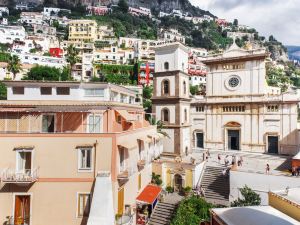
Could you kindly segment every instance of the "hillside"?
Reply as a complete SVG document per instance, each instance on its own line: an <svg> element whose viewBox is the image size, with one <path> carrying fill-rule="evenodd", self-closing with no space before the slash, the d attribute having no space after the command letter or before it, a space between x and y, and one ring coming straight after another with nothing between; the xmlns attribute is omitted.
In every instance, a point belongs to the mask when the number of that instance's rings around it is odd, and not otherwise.
<svg viewBox="0 0 300 225"><path fill-rule="evenodd" d="M288 51L289 58L292 60L295 60L300 61L300 46L286 46L286 47Z"/></svg>
<svg viewBox="0 0 300 225"><path fill-rule="evenodd" d="M203 10L198 7L193 6L189 1L190 0L142 0L144 1L138 0L128 0L128 4L133 7L145 7L153 9L156 11L161 11L169 13L174 9L178 9L187 14L195 16L199 16L208 15L214 17L216 17L208 11Z"/></svg>

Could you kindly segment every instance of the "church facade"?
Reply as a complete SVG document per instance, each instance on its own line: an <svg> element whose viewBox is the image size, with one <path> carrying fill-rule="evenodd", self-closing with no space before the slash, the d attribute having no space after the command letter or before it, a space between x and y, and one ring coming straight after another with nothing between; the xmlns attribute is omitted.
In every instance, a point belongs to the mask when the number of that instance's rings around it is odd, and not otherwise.
<svg viewBox="0 0 300 225"><path fill-rule="evenodd" d="M165 130L171 138L165 140L164 149L168 154L181 155L190 153L194 149L229 150L251 152L293 155L299 151L299 139L297 126L298 106L298 99L296 94L292 91L281 93L280 89L268 86L266 82L266 60L268 56L264 49L246 50L238 48L235 44L222 54L208 57L204 62L208 67L209 71L207 77L206 96L200 96L190 97L189 92L188 77L186 73L187 68L188 50L182 45L177 43L156 48L156 72L154 79L153 111L157 120L161 120L165 125Z"/></svg>

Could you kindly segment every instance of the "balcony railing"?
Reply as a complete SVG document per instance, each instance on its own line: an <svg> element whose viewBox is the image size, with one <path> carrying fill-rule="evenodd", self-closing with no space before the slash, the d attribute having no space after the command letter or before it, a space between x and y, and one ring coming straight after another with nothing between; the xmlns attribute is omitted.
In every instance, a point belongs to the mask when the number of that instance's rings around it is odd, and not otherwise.
<svg viewBox="0 0 300 225"><path fill-rule="evenodd" d="M26 218L20 217L16 219L12 216L8 216L10 217L6 217L6 220L4 224L9 225L18 225L29 224L30 220L30 217L24 217Z"/></svg>
<svg viewBox="0 0 300 225"><path fill-rule="evenodd" d="M38 178L38 170L37 168L33 169L27 169L20 171L16 171L15 169L7 168L8 169L4 169L1 174L1 181L4 183L31 183L35 182Z"/></svg>
<svg viewBox="0 0 300 225"><path fill-rule="evenodd" d="M121 169L117 177L118 177L119 180L128 180L130 176L134 174L135 172L133 168L131 167L121 166Z"/></svg>

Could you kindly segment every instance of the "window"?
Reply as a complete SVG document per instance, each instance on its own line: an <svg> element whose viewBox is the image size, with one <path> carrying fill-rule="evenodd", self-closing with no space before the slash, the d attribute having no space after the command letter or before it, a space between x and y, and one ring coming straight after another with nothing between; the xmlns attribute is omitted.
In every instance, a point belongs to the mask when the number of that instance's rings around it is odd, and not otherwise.
<svg viewBox="0 0 300 225"><path fill-rule="evenodd" d="M19 172L25 173L29 172L28 174L30 174L30 171L32 168L32 150L18 150L17 153L17 164L16 162L17 168L16 167L18 173Z"/></svg>
<svg viewBox="0 0 300 225"><path fill-rule="evenodd" d="M57 87L56 89L57 95L70 95L70 88L68 87Z"/></svg>
<svg viewBox="0 0 300 225"><path fill-rule="evenodd" d="M223 108L223 112L245 112L245 106L224 106Z"/></svg>
<svg viewBox="0 0 300 225"><path fill-rule="evenodd" d="M119 152L120 164L120 172L122 172L126 170L125 161L125 150L124 148L120 148Z"/></svg>
<svg viewBox="0 0 300 225"><path fill-rule="evenodd" d="M278 105L268 105L267 107L267 111L270 112L278 112L279 110L279 109Z"/></svg>
<svg viewBox="0 0 300 225"><path fill-rule="evenodd" d="M78 208L77 213L78 217L87 217L89 215L90 205L90 194L84 193L78 193L78 197L77 195L78 201Z"/></svg>
<svg viewBox="0 0 300 225"><path fill-rule="evenodd" d="M89 115L88 120L88 132L91 133L100 133L101 127L101 117L100 115L96 115L92 114L93 115Z"/></svg>
<svg viewBox="0 0 300 225"><path fill-rule="evenodd" d="M24 95L24 87L13 87L12 90L14 95Z"/></svg>
<svg viewBox="0 0 300 225"><path fill-rule="evenodd" d="M164 80L163 83L163 93L164 95L168 95L169 93L169 81L168 80Z"/></svg>
<svg viewBox="0 0 300 225"><path fill-rule="evenodd" d="M91 163L92 165L92 149L90 148L82 148L84 149L79 149L79 164L78 169L81 170L91 170L92 168Z"/></svg>
<svg viewBox="0 0 300 225"><path fill-rule="evenodd" d="M86 96L93 96L104 97L104 89L84 89L85 95Z"/></svg>
<svg viewBox="0 0 300 225"><path fill-rule="evenodd" d="M42 118L42 132L49 133L53 133L55 130L55 116L53 115L43 115Z"/></svg>
<svg viewBox="0 0 300 225"><path fill-rule="evenodd" d="M168 71L169 69L169 64L170 63L166 62L164 64L164 70Z"/></svg>
<svg viewBox="0 0 300 225"><path fill-rule="evenodd" d="M41 95L52 95L52 87L41 87L40 89Z"/></svg>
<svg viewBox="0 0 300 225"><path fill-rule="evenodd" d="M169 122L169 110L167 109L163 109L162 112L162 121L165 122Z"/></svg>
<svg viewBox="0 0 300 225"><path fill-rule="evenodd" d="M240 82L238 78L237 77L233 77L229 79L228 83L230 87L234 88L238 86Z"/></svg>
<svg viewBox="0 0 300 225"><path fill-rule="evenodd" d="M183 85L183 91L185 95L187 91L186 83L184 80Z"/></svg>
<svg viewBox="0 0 300 225"><path fill-rule="evenodd" d="M204 112L204 106L197 106L196 108L196 112Z"/></svg>

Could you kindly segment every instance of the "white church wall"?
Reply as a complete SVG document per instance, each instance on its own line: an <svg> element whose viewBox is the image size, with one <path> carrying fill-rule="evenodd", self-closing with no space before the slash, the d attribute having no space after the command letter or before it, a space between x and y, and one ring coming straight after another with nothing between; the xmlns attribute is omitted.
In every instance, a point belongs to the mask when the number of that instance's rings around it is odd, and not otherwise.
<svg viewBox="0 0 300 225"><path fill-rule="evenodd" d="M164 152L169 153L173 153L175 148L174 143L175 137L174 130L172 129L163 129L163 131L167 133L169 137L170 138L164 138L163 140Z"/></svg>

